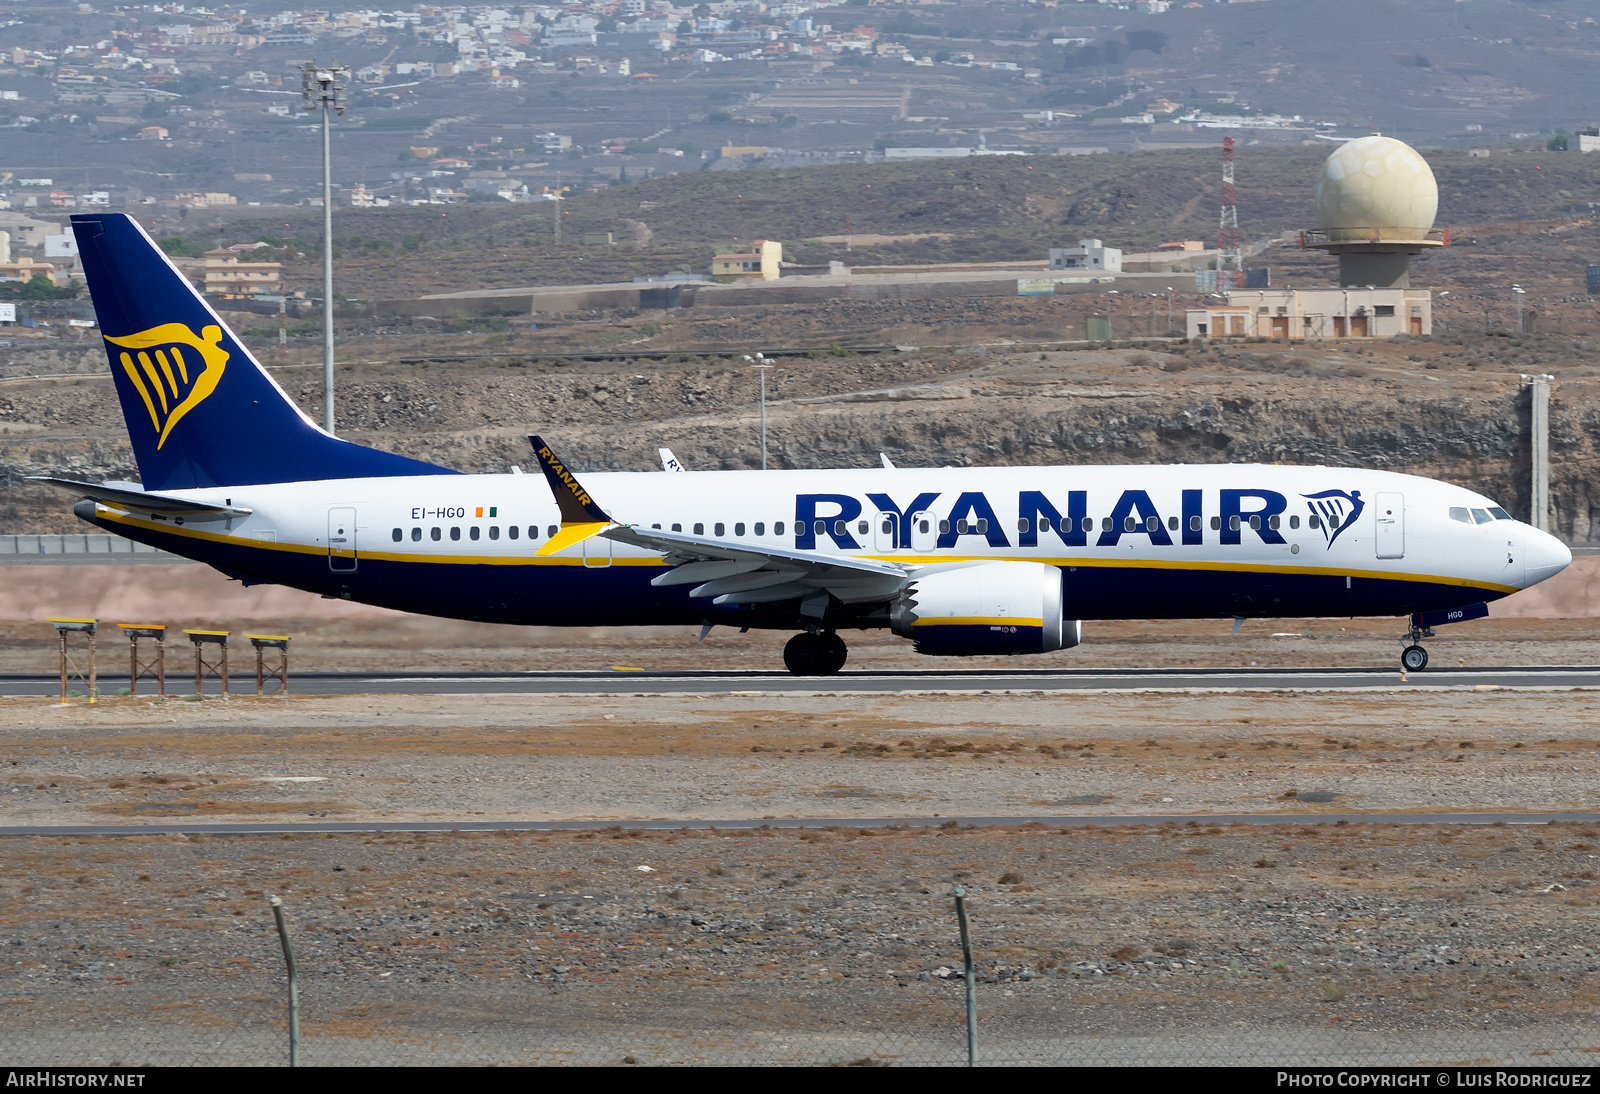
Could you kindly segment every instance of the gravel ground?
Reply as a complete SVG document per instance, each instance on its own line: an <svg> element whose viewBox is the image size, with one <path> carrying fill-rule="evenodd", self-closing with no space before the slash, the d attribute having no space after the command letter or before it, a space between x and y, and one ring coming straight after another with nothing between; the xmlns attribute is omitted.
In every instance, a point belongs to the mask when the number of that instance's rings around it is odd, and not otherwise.
<svg viewBox="0 0 1600 1094"><path fill-rule="evenodd" d="M591 819L930 816L1449 810L1574 811L1600 809L1600 746L1592 735L1600 694L1586 690L1400 690L1356 692L1020 693L862 695L544 696L360 696L210 699L200 702L123 697L64 708L42 699L0 699L0 823L65 824L195 817L238 820L329 818L340 820Z"/></svg>
<svg viewBox="0 0 1600 1094"><path fill-rule="evenodd" d="M966 886L975 923L981 1046L990 1062L1587 1062L1600 1043L1594 825L1473 828L1278 825L1251 830L1198 823L1157 828L868 830L378 836L13 839L0 843L1 1055L10 1062L281 1062L282 968L265 896L281 894L299 943L307 1062L954 1062L960 1055L960 957L949 889Z"/></svg>
<svg viewBox="0 0 1600 1094"><path fill-rule="evenodd" d="M111 697L94 707L0 699L0 823L29 824L179 820L545 818L838 817L836 829L243 837L11 838L0 842L0 1058L19 1063L247 1063L283 1061L282 971L265 897L281 894L300 943L306 1063L956 1063L962 1054L960 962L950 888L967 888L976 926L981 1050L992 1063L1591 1063L1600 1044L1600 958L1595 947L1600 824L1475 827L1310 824L1295 814L1403 810L1600 810L1595 691L1400 688L1359 692L1003 693L970 695L360 696L179 701ZM1156 827L857 828L867 816L1194 813L1193 822ZM1529 620L1484 637L1500 655L1582 649L1579 625ZM1219 659L1238 647L1193 625L1172 625L1162 649ZM1213 825L1206 812L1281 813L1282 824ZM510 656L467 637L434 656ZM673 651L682 636L655 636L624 652ZM597 642L584 653L610 663L644 661ZM361 630L346 648L382 653L382 634ZM1318 652L1377 640L1360 634L1316 641Z"/></svg>

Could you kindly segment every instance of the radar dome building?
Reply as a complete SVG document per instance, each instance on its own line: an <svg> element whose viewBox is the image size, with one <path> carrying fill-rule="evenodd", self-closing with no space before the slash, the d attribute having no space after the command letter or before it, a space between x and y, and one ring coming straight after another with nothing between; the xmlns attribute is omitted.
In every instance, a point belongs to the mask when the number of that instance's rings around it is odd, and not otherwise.
<svg viewBox="0 0 1600 1094"><path fill-rule="evenodd" d="M1376 134L1343 144L1330 155L1320 171L1314 200L1320 230L1305 233L1304 245L1326 250L1340 257L1340 285L1409 288L1410 256L1447 244L1447 234L1433 227L1438 205L1438 187L1430 166L1413 148L1398 140Z"/></svg>

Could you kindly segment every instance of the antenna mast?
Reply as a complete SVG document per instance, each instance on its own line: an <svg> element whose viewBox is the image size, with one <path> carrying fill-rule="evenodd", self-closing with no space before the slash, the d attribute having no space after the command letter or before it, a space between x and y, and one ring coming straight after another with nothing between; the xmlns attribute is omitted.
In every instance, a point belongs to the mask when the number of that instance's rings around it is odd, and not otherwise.
<svg viewBox="0 0 1600 1094"><path fill-rule="evenodd" d="M1228 137L1223 140L1223 180L1219 235L1219 256L1217 274L1217 291L1225 292L1232 288L1242 288L1244 284L1241 247L1235 193L1234 162L1234 138Z"/></svg>

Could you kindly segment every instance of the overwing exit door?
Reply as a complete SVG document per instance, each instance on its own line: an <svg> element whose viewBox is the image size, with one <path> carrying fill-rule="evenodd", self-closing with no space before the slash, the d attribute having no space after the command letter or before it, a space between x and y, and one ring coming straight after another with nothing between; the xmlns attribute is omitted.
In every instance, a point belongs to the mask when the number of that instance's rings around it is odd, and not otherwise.
<svg viewBox="0 0 1600 1094"><path fill-rule="evenodd" d="M1403 495L1398 493L1378 493L1375 497L1375 539L1376 557L1382 559L1398 559L1404 557L1405 545Z"/></svg>
<svg viewBox="0 0 1600 1094"><path fill-rule="evenodd" d="M898 530L899 518L895 513L877 512L874 519L874 533L873 548L876 553L884 553L894 551L898 545Z"/></svg>
<svg viewBox="0 0 1600 1094"><path fill-rule="evenodd" d="M338 572L354 572L358 566L356 515L355 508L330 508L328 518L328 557L330 570Z"/></svg>

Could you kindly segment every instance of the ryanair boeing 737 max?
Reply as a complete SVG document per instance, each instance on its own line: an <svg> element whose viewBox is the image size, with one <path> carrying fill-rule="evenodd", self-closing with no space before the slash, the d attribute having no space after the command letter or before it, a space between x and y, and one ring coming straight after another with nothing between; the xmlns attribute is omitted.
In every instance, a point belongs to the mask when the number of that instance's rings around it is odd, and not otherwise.
<svg viewBox="0 0 1600 1094"><path fill-rule="evenodd" d="M1359 469L1249 465L1153 465L587 474L581 483L539 437L530 438L544 476L469 475L336 439L305 417L130 216L74 215L74 228L142 482L93 484L47 479L82 496L73 512L94 525L210 565L248 584L272 583L410 612L501 623L570 626L694 624L795 630L784 659L794 673L833 674L847 659L838 630L890 628L928 655L1041 653L1076 646L1084 619L1407 615L1411 639L1401 658L1409 669L1427 665L1420 639L1434 625L1486 616L1488 603L1556 575L1571 562L1567 548L1473 491L1425 478Z"/></svg>

